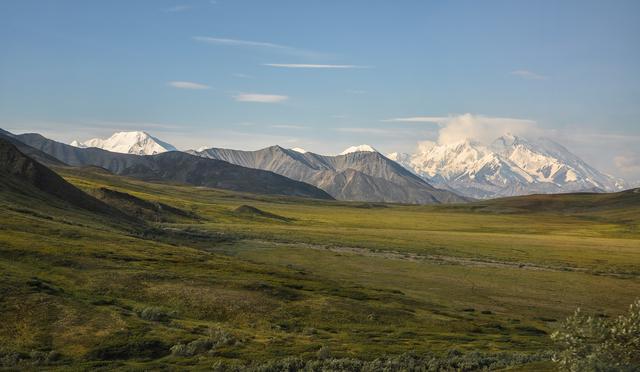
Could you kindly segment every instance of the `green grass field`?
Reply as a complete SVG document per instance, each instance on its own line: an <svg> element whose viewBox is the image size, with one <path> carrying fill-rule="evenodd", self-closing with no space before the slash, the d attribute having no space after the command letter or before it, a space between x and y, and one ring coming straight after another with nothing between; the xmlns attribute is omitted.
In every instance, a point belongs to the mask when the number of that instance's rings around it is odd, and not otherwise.
<svg viewBox="0 0 640 372"><path fill-rule="evenodd" d="M97 170L57 169L64 178L89 193L103 187L182 209L199 218L176 216L141 228L43 199L0 194L0 357L5 365L48 365L51 369L80 368L209 368L222 361L232 364L262 363L288 357L317 358L320 348L335 358L370 359L409 352L445 355L455 349L463 353L520 353L543 356L551 348L549 333L578 307L603 317L621 314L640 293L640 193L610 200L608 195L578 195L546 200L546 196L448 206L415 206L321 201L243 194L185 186L147 183L118 177ZM217 340L212 352L170 352L171 346L204 339ZM543 361L517 367L532 370L552 369L552 363Z"/></svg>

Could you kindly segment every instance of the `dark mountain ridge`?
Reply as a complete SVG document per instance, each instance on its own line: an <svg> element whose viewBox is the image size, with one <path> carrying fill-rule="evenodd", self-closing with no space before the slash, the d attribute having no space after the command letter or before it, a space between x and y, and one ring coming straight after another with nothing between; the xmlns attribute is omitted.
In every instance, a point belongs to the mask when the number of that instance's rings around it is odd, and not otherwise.
<svg viewBox="0 0 640 372"><path fill-rule="evenodd" d="M293 180L273 172L239 166L221 160L204 158L177 151L167 152L156 155L143 156L110 152L96 148L78 148L48 139L38 134L29 134L13 135L13 138L46 154L69 166L97 166L119 175L125 175L149 181L157 181L174 182L245 192L261 194L271 194L323 199L333 199L329 194L313 186L303 182Z"/></svg>
<svg viewBox="0 0 640 372"><path fill-rule="evenodd" d="M190 151L189 153L203 157L222 160L235 164L247 167L272 171L287 177L312 184L324 190L338 200L408 203L413 204L428 204L464 202L469 200L449 191L435 188L422 179L395 162L376 152L356 152L335 156L326 156L308 152L302 153L275 145L258 151L245 151L213 148L200 151Z"/></svg>

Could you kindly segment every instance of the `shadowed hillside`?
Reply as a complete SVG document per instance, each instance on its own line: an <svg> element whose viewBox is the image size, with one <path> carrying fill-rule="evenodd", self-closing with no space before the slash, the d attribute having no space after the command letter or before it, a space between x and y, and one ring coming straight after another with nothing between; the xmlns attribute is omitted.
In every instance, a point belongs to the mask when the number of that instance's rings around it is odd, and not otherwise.
<svg viewBox="0 0 640 372"><path fill-rule="evenodd" d="M40 198L45 194L79 208L107 215L128 219L125 215L104 203L88 195L66 181L50 169L25 155L12 144L0 137L0 185L5 191ZM47 203L50 199L46 198L40 202Z"/></svg>
<svg viewBox="0 0 640 372"><path fill-rule="evenodd" d="M121 192L107 188L101 187L91 192L96 198L134 217L149 221L158 222L173 222L183 220L198 220L199 216L191 212L187 211L159 202L152 202L138 198L130 194Z"/></svg>
<svg viewBox="0 0 640 372"><path fill-rule="evenodd" d="M560 194L543 194L503 198L473 203L468 206L477 210L500 211L516 213L533 213L537 212L570 213L604 212L608 211L621 210L627 212L640 210L640 188L636 188L619 192L611 193L582 193Z"/></svg>

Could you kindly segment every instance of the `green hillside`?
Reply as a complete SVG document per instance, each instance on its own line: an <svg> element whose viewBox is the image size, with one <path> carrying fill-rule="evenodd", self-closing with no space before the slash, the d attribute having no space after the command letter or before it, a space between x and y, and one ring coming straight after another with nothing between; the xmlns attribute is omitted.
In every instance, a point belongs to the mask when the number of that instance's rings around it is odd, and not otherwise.
<svg viewBox="0 0 640 372"><path fill-rule="evenodd" d="M2 188L0 198L0 367L86 368L189 368L202 369L249 366L264 370L301 367L301 360L348 365L362 363L417 364L466 369L514 365L531 370L549 369L550 332L577 307L606 317L622 313L640 292L640 193L632 191L618 194L590 194L516 198L449 206L418 206L313 200L287 197L263 196L187 186L150 183L112 175L96 168L55 168L64 179L126 215L95 213L67 203L55 195L39 193L39 200L14 188Z"/></svg>

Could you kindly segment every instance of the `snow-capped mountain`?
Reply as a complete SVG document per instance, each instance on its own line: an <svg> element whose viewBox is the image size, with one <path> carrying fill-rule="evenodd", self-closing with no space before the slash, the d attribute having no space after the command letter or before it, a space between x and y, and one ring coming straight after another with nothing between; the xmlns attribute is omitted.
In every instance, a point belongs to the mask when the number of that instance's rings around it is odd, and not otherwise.
<svg viewBox="0 0 640 372"><path fill-rule="evenodd" d="M295 148L291 148L291 150L299 153L303 154L307 153L307 150L304 149L299 147L293 147ZM203 150L198 150L201 151Z"/></svg>
<svg viewBox="0 0 640 372"><path fill-rule="evenodd" d="M131 132L117 132L107 139L95 138L82 142L74 141L69 144L72 146L82 148L94 147L113 152L140 155L153 155L169 151L178 151L175 147L154 137L143 131L135 131Z"/></svg>
<svg viewBox="0 0 640 372"><path fill-rule="evenodd" d="M366 144L356 146L352 146L346 149L339 154L341 155L345 155L350 153L359 152L379 152L371 146Z"/></svg>
<svg viewBox="0 0 640 372"><path fill-rule="evenodd" d="M431 142L422 143L416 154L393 153L386 155L436 186L457 191L461 194L476 198L487 198L537 193L550 193L588 191L618 191L625 187L623 181L602 173L589 165L561 145L549 139L543 138L534 141L508 134L498 138L487 146L467 140L449 144L438 144Z"/></svg>

